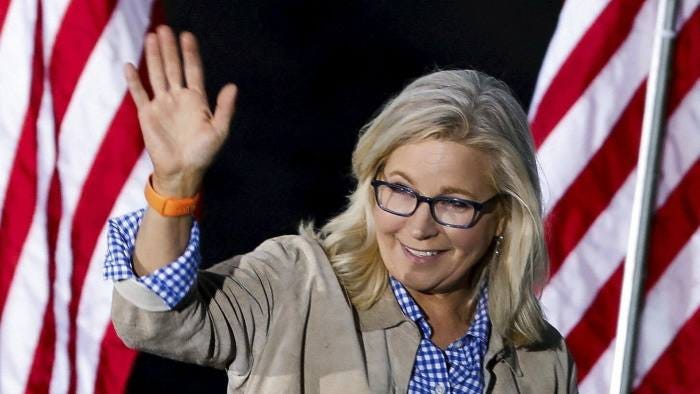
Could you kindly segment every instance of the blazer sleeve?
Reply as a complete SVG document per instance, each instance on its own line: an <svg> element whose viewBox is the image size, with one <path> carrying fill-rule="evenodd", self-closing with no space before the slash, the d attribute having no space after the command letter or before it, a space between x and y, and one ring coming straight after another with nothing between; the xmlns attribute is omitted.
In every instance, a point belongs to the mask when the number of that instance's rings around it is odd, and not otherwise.
<svg viewBox="0 0 700 394"><path fill-rule="evenodd" d="M275 306L290 278L299 257L299 251L290 250L279 238L266 241L252 252L226 260L206 270L199 270L195 284L182 301L172 310L164 310L152 291L132 281L115 282L112 306L112 319L117 333L127 346L175 360L219 368L227 368L240 375L248 372L252 363L252 356L264 346Z"/></svg>

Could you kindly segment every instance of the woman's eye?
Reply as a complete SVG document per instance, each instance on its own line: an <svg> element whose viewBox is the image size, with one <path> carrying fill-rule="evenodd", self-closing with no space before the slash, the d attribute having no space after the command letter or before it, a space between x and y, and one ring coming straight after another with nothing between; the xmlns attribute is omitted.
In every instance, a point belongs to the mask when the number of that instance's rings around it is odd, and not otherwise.
<svg viewBox="0 0 700 394"><path fill-rule="evenodd" d="M470 207L469 205L463 202L455 201L449 201L447 205L450 210L456 211L460 211L469 209Z"/></svg>
<svg viewBox="0 0 700 394"><path fill-rule="evenodd" d="M412 190L407 186L400 184L392 184L391 187L392 191L399 193L412 194Z"/></svg>

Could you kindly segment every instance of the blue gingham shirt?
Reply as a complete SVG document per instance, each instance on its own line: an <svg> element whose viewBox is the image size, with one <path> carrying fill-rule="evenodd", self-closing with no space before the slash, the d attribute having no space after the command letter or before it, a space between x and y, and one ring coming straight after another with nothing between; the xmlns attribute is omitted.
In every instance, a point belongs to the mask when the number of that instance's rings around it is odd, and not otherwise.
<svg viewBox="0 0 700 394"><path fill-rule="evenodd" d="M195 220L190 233L189 242L183 254L172 262L145 276L137 277L133 271L132 262L132 256L134 251L136 235L145 211L145 208L122 216L109 219L107 251L103 274L106 279L116 281L134 278L155 293L172 309L182 300L195 281L201 258L199 250L199 227Z"/></svg>
<svg viewBox="0 0 700 394"><path fill-rule="evenodd" d="M488 317L488 294L486 285L481 287L474 316L467 332L461 337L452 343L444 350L435 345L431 340L432 334L432 329L420 308L400 282L390 276L391 287L404 314L416 323L421 333L421 340L417 353L408 389L410 393L482 393L484 384L482 366L488 345L488 341L490 330L490 321Z"/></svg>
<svg viewBox="0 0 700 394"><path fill-rule="evenodd" d="M452 343L444 351L431 342L432 330L420 308L400 282L390 277L391 288L404 314L416 323L422 335L408 389L409 393L482 393L484 384L482 366L488 343L490 328L487 305L488 295L486 286L482 286L475 313L469 328L465 335ZM174 308L184 297L195 281L201 258L199 251L199 227L195 220L191 230L189 243L184 253L174 261L146 276L136 277L132 268L132 256L134 249L136 235L145 210L141 209L137 211L109 220L107 257L104 266L104 278L115 281L134 278L159 296L170 308Z"/></svg>

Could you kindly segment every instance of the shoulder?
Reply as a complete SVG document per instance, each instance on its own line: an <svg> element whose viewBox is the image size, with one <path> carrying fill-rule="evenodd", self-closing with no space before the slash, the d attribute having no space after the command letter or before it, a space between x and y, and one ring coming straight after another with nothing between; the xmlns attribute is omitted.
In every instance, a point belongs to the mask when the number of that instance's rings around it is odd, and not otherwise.
<svg viewBox="0 0 700 394"><path fill-rule="evenodd" d="M284 235L265 240L252 251L242 255L235 256L211 267L206 271L226 275L231 275L240 270L253 270L262 274L266 273L278 276L289 274L299 275L301 273L312 274L332 270L325 251L317 240L303 235Z"/></svg>
<svg viewBox="0 0 700 394"><path fill-rule="evenodd" d="M280 248L286 254L298 258L315 258L328 259L319 241L306 235L284 235L269 239L262 243L255 251L263 251L274 250Z"/></svg>
<svg viewBox="0 0 700 394"><path fill-rule="evenodd" d="M284 235L269 239L260 244L254 251L250 253L250 257L262 259L272 259L278 261L284 261L296 268L303 268L309 264L316 265L329 266L327 255L318 240L312 238L305 235Z"/></svg>
<svg viewBox="0 0 700 394"><path fill-rule="evenodd" d="M567 351L566 344L564 339L557 329L547 322L545 320L545 327L543 332L541 341L522 347L522 350L526 352L537 352L541 351L546 352L563 353Z"/></svg>
<svg viewBox="0 0 700 394"><path fill-rule="evenodd" d="M516 350L519 367L523 376L537 377L537 380L547 381L555 387L558 387L557 392L576 392L576 369L575 364L564 339L557 329L547 323L542 340L535 344L518 348Z"/></svg>

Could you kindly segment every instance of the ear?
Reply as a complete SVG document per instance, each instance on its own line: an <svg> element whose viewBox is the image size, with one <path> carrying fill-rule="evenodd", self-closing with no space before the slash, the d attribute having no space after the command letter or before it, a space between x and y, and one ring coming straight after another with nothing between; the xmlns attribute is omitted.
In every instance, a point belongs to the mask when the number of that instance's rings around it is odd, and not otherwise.
<svg viewBox="0 0 700 394"><path fill-rule="evenodd" d="M506 230L509 219L507 212L504 206L504 202L500 200L496 208L497 222L495 234L495 237L497 237L504 234L505 230Z"/></svg>
<svg viewBox="0 0 700 394"><path fill-rule="evenodd" d="M506 224L506 220L502 217L501 217L498 222L495 233L494 237L502 236L504 233L506 227L505 222Z"/></svg>

